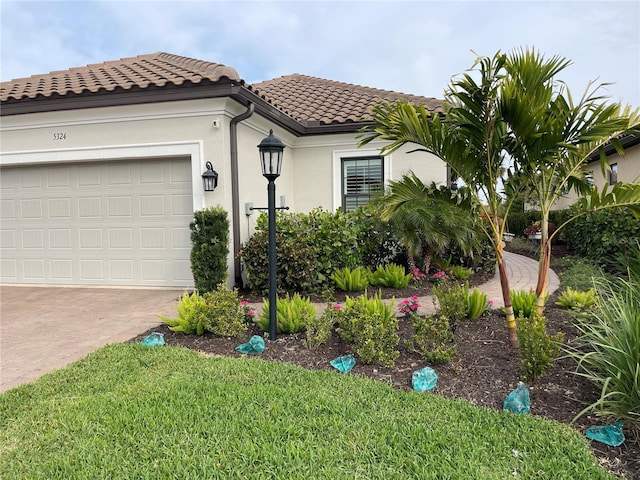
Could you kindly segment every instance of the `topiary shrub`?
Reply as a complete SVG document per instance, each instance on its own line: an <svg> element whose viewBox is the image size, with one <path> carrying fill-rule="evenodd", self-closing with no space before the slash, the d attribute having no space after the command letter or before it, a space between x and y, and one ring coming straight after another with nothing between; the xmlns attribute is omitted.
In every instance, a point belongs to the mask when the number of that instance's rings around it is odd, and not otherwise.
<svg viewBox="0 0 640 480"><path fill-rule="evenodd" d="M190 225L192 246L191 253L191 267L196 289L202 293L212 291L222 282L226 281L228 248L229 224L227 212L219 206L195 212L193 221Z"/></svg>

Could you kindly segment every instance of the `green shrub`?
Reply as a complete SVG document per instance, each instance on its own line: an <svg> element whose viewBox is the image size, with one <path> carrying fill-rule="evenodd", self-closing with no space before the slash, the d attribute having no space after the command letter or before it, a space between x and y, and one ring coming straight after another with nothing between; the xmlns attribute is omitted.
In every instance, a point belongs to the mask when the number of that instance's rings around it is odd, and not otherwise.
<svg viewBox="0 0 640 480"><path fill-rule="evenodd" d="M546 331L546 317L537 314L535 310L531 316L524 316L521 310L517 319L517 335L520 346L520 356L523 381L531 382L532 384L544 374L558 356L564 335L560 332L554 336L549 336Z"/></svg>
<svg viewBox="0 0 640 480"><path fill-rule="evenodd" d="M309 214L282 212L278 212L276 224L276 252L278 261L277 282L279 292L318 292L332 287L331 276L338 270L345 267L352 268L362 264L358 244L359 232L348 214L328 212L321 209L314 209ZM268 291L268 216L263 213L258 217L256 231L244 245L239 254L245 267L249 288L265 295Z"/></svg>
<svg viewBox="0 0 640 480"><path fill-rule="evenodd" d="M570 257L559 265L566 268L558 273L561 283L562 289L571 289L579 291L587 291L593 287L595 282L603 280L606 276L603 270L595 261L577 257Z"/></svg>
<svg viewBox="0 0 640 480"><path fill-rule="evenodd" d="M459 265L455 265L449 267L455 279L460 280L466 280L473 274L473 270L469 268Z"/></svg>
<svg viewBox="0 0 640 480"><path fill-rule="evenodd" d="M329 303L321 315L309 320L306 326L306 338L303 342L307 348L316 348L325 343L331 338L333 326L339 321L338 317L341 307Z"/></svg>
<svg viewBox="0 0 640 480"><path fill-rule="evenodd" d="M370 275L369 279L371 286L389 287L398 289L407 287L412 278L412 274L406 274L404 267L394 264L391 264L383 266L378 266L376 270Z"/></svg>
<svg viewBox="0 0 640 480"><path fill-rule="evenodd" d="M575 310L581 312L583 312L595 305L597 298L596 291L592 288L586 291L579 291L568 288L560 294L556 303L559 307Z"/></svg>
<svg viewBox="0 0 640 480"><path fill-rule="evenodd" d="M468 286L454 283L444 283L433 287L433 294L437 300L438 314L447 318L452 322L467 317L467 296Z"/></svg>
<svg viewBox="0 0 640 480"><path fill-rule="evenodd" d="M345 268L337 270L332 276L332 279L336 285L337 288L343 291L350 292L359 292L365 290L369 285L369 278L371 274L369 270L362 267L358 267L354 269Z"/></svg>
<svg viewBox="0 0 640 480"><path fill-rule="evenodd" d="M204 293L215 289L218 284L226 280L227 266L229 227L227 212L220 207L214 207L195 212L193 221L190 225L192 246L190 258L192 271L195 283L195 287L199 292Z"/></svg>
<svg viewBox="0 0 640 480"><path fill-rule="evenodd" d="M185 292L180 298L177 308L178 313L178 317L174 318L170 318L160 314L156 315L165 323L169 326L169 329L175 332L181 332L185 334L194 334L203 335L205 330L204 326L208 315L206 300L196 292L192 294Z"/></svg>
<svg viewBox="0 0 640 480"><path fill-rule="evenodd" d="M338 311L339 333L342 339L353 344L354 351L364 363L373 363L385 366L393 366L399 354L396 347L399 342L399 338L397 334L398 321L393 312L393 299L389 305L381 300L381 293L369 298L366 293L356 298L346 297L346 307Z"/></svg>
<svg viewBox="0 0 640 480"><path fill-rule="evenodd" d="M630 428L640 435L640 281L624 281L614 282L609 281L598 283L597 288L599 300L594 309L583 319L576 322L580 335L580 342L576 348L566 349L578 362L576 373L592 382L602 392L599 399L579 413L578 417L595 408L600 415L623 419L629 422Z"/></svg>
<svg viewBox="0 0 640 480"><path fill-rule="evenodd" d="M495 273L497 261L495 249L489 239L484 235L479 235L479 241L470 254L463 253L460 249L452 248L445 250L444 256L449 258L455 264L470 268L475 272L486 274L491 274Z"/></svg>
<svg viewBox="0 0 640 480"><path fill-rule="evenodd" d="M640 223L627 208L610 208L588 213L579 217L565 227L564 232L564 237L570 249L580 256L591 259L609 268L615 268L618 263L619 254L629 245L633 244L640 239ZM571 207L570 211L577 213L576 207Z"/></svg>
<svg viewBox="0 0 640 480"><path fill-rule="evenodd" d="M467 315L466 315L468 319L475 319L481 316L489 307L488 298L486 294L477 288L474 288L473 290L467 293Z"/></svg>
<svg viewBox="0 0 640 480"><path fill-rule="evenodd" d="M525 317L531 317L536 310L536 293L532 290L528 291L524 290L517 291L511 290L510 294L514 313L516 316L521 315Z"/></svg>
<svg viewBox="0 0 640 480"><path fill-rule="evenodd" d="M376 207L370 204L347 213L348 218L351 226L356 233L358 253L360 258L358 263L369 269L374 269L381 265L386 265L390 263L405 264L398 261L404 251L390 223L382 220Z"/></svg>
<svg viewBox="0 0 640 480"><path fill-rule="evenodd" d="M245 320L245 312L241 305L237 290L231 290L227 289L224 283L220 283L215 291L208 292L203 295L206 305L207 311L207 315L203 322L204 328L215 335L220 336L236 337L247 331L247 327Z"/></svg>
<svg viewBox="0 0 640 480"><path fill-rule="evenodd" d="M424 317L411 314L413 329L413 335L411 340L406 343L409 351L419 353L425 361L433 365L450 362L456 354L456 345L452 344L454 336L447 317L440 315L431 315Z"/></svg>
<svg viewBox="0 0 640 480"><path fill-rule="evenodd" d="M533 210L522 212L516 212L510 211L508 217L508 228L509 232L515 234L516 236L514 240L519 237L523 238L525 237L524 230L533 222L540 220L540 212Z"/></svg>
<svg viewBox="0 0 640 480"><path fill-rule="evenodd" d="M297 293L290 298L288 294L283 298L278 298L276 307L277 333L296 333L305 330L306 326L315 318L317 307L311 302L309 298L303 298ZM268 300L263 300L263 313L255 320L259 327L265 332L269 331L269 324L270 306Z"/></svg>

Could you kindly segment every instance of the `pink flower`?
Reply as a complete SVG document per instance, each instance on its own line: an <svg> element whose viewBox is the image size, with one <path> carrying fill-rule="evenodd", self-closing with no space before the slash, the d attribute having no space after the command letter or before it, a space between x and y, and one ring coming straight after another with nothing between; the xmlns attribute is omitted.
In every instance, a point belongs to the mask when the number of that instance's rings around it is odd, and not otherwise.
<svg viewBox="0 0 640 480"><path fill-rule="evenodd" d="M241 301L240 305L243 306L247 305L248 303L248 301L244 300L242 301Z"/></svg>
<svg viewBox="0 0 640 480"><path fill-rule="evenodd" d="M252 310L249 310L246 314L249 316L254 316L255 314L256 313Z"/></svg>
<svg viewBox="0 0 640 480"><path fill-rule="evenodd" d="M342 310L343 307L341 305L337 305L336 304L335 309L338 311Z"/></svg>

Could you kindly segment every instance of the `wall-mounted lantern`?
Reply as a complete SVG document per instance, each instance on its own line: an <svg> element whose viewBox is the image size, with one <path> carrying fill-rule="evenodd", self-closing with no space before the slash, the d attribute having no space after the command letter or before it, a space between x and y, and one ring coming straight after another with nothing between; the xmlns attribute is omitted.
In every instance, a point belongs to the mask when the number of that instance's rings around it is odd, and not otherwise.
<svg viewBox="0 0 640 480"><path fill-rule="evenodd" d="M207 162L206 165L207 170L202 174L202 176L204 191L214 191L218 184L218 174L213 168L211 162Z"/></svg>

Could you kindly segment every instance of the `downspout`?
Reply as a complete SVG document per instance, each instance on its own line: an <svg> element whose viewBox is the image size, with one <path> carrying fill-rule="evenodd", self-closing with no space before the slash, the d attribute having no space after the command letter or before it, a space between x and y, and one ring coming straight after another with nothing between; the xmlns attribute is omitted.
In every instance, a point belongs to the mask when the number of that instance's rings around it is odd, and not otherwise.
<svg viewBox="0 0 640 480"><path fill-rule="evenodd" d="M235 285L239 288L242 284L240 259L237 255L240 250L241 245L240 238L239 184L238 152L237 143L237 124L253 115L255 107L251 102L247 105L247 110L241 114L231 119L230 124L230 145L232 192L232 217L233 239L234 271Z"/></svg>

